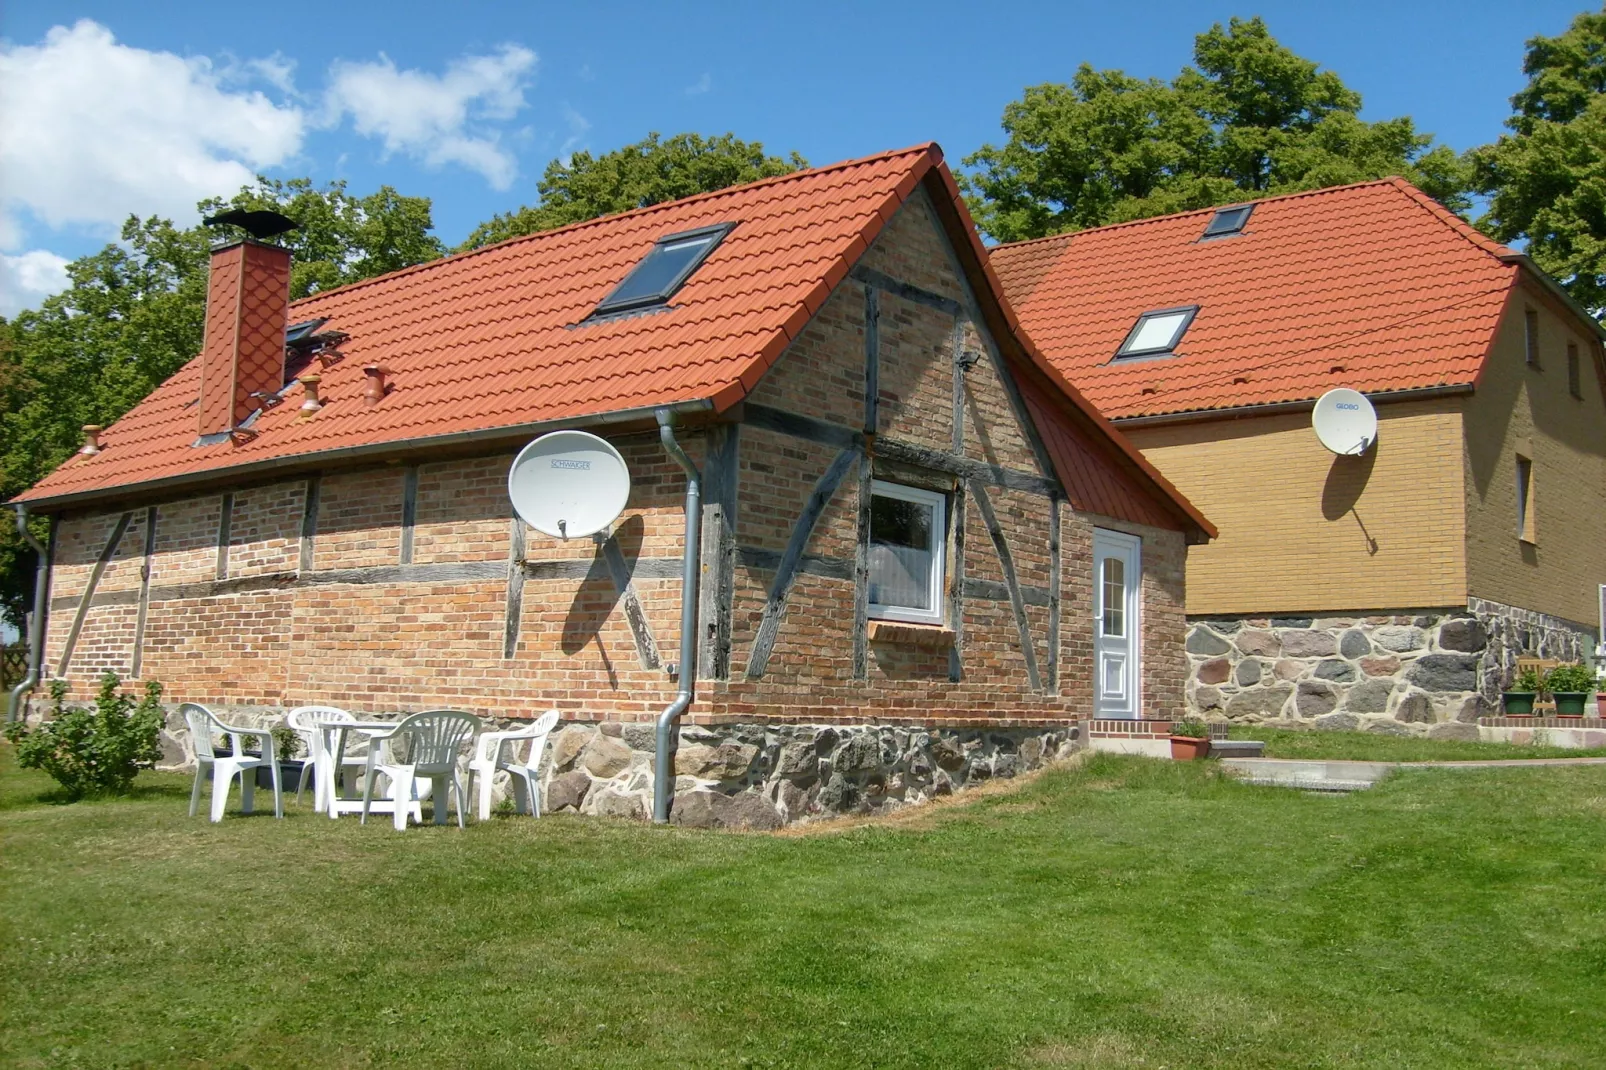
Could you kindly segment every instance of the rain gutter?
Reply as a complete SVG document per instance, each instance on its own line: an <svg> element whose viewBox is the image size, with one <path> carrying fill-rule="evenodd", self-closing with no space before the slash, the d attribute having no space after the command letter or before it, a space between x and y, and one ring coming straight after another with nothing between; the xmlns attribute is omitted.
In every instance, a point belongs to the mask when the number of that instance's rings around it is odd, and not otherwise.
<svg viewBox="0 0 1606 1070"><path fill-rule="evenodd" d="M678 694L657 720L654 759L653 822L660 824L668 823L674 780L671 740L674 729L694 698L697 669L697 631L700 570L700 534L701 506L700 473L674 436L675 412L668 408L660 408L655 414L664 448L686 473L685 530L681 601L681 650L677 668Z"/></svg>
<svg viewBox="0 0 1606 1070"><path fill-rule="evenodd" d="M9 723L19 720L24 697L36 688L40 678L43 653L43 632L48 596L50 562L48 553L27 527L28 510L26 505L18 503L15 507L17 528L21 537L36 551L37 559L33 610L28 623L28 671L24 678L9 693L6 718Z"/></svg>

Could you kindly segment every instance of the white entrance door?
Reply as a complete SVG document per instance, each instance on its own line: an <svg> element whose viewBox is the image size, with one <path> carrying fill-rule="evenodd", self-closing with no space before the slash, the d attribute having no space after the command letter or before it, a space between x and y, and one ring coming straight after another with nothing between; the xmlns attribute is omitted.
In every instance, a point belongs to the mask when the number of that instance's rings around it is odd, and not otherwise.
<svg viewBox="0 0 1606 1070"><path fill-rule="evenodd" d="M1096 716L1103 718L1136 718L1139 714L1139 692L1141 659L1138 592L1141 573L1141 539L1124 533L1095 528L1093 543L1094 557L1094 603Z"/></svg>

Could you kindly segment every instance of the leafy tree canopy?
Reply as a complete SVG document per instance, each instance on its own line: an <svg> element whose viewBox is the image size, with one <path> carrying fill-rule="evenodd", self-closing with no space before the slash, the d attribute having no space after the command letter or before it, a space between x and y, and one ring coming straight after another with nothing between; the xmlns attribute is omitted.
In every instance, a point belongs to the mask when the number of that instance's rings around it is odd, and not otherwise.
<svg viewBox="0 0 1606 1070"><path fill-rule="evenodd" d="M788 173L809 166L795 151L785 158L765 154L762 143L741 141L729 133L706 138L692 132L661 138L656 131L641 141L598 156L585 152L550 162L538 184L539 203L493 217L475 229L460 248L469 249L574 223Z"/></svg>
<svg viewBox="0 0 1606 1070"><path fill-rule="evenodd" d="M11 498L44 476L80 446L82 424L110 424L199 351L202 340L210 247L216 240L242 236L235 228L179 227L164 218L128 219L119 241L68 265L69 288L0 325L0 498ZM230 199L210 199L197 206L204 217L229 207L275 208L302 224L281 240L293 250L292 296L298 297L439 257L446 249L433 234L429 199L402 196L388 186L367 197L352 197L340 181L319 189L306 179L279 181L260 178ZM8 523L0 526L0 613L19 626L31 592L33 557Z"/></svg>
<svg viewBox="0 0 1606 1070"><path fill-rule="evenodd" d="M1606 13L1581 13L1563 34L1554 38L1536 36L1527 42L1524 66L1528 84L1512 98L1513 114L1505 123L1511 132L1469 153L1474 189L1490 197L1487 213L1478 220L1478 226L1502 242L1526 241L1526 251L1540 267L1558 279L1580 303L1600 315L1606 311Z"/></svg>
<svg viewBox="0 0 1606 1070"><path fill-rule="evenodd" d="M1416 131L1409 117L1368 123L1358 117L1362 99L1337 76L1279 44L1261 19L1234 19L1195 37L1194 62L1169 83L1081 65L1069 84L1031 86L1004 111L1005 145L986 145L965 159L967 200L982 229L999 241L1012 241L1259 197L1401 174L1457 212L1468 209L1464 168L1452 151Z"/></svg>

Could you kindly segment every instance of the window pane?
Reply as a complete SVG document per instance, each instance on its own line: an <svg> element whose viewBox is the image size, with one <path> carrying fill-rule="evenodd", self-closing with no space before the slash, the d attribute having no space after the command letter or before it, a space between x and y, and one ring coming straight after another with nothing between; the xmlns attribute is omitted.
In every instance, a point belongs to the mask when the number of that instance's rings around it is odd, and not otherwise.
<svg viewBox="0 0 1606 1070"><path fill-rule="evenodd" d="M929 589L934 545L934 511L931 505L878 495L871 500L871 542L869 554L869 601L877 605L929 610L935 608L934 593Z"/></svg>
<svg viewBox="0 0 1606 1070"><path fill-rule="evenodd" d="M1170 349L1175 345L1177 333L1189 315L1184 312L1147 317L1139 327L1127 348L1129 352Z"/></svg>
<svg viewBox="0 0 1606 1070"><path fill-rule="evenodd" d="M712 234L676 242L668 242L657 245L640 264L605 301L603 305L609 307L639 300L668 298L667 291L679 274L701 257L704 253L721 235Z"/></svg>
<svg viewBox="0 0 1606 1070"><path fill-rule="evenodd" d="M1124 624L1125 594L1124 559L1117 557L1106 557L1103 562L1103 600L1102 633L1109 637L1123 637L1125 633Z"/></svg>

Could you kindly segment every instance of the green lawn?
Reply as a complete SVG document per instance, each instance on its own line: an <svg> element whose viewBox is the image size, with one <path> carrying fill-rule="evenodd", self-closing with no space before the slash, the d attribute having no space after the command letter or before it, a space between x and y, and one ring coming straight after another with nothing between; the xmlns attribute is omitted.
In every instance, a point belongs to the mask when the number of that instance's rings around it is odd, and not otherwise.
<svg viewBox="0 0 1606 1070"><path fill-rule="evenodd" d="M1266 742L1264 756L1274 758L1335 760L1340 759L1397 762L1595 757L1606 756L1606 749L1570 749L1546 746L1426 739L1365 732L1287 730L1248 725L1234 725L1229 730L1229 738L1259 740Z"/></svg>
<svg viewBox="0 0 1606 1070"><path fill-rule="evenodd" d="M185 817L188 778L148 775L134 799L61 805L41 799L47 782L0 767L0 1064L28 1067L128 1066L1311 1067L1599 1066L1606 1042L1606 768L1417 773L1341 798L1230 783L1212 763L1168 763L1099 754L1080 769L1052 771L1022 788L891 823L823 834L774 836L703 833L571 817L501 818L465 831L329 821L293 807L286 821L232 816L218 827Z"/></svg>

